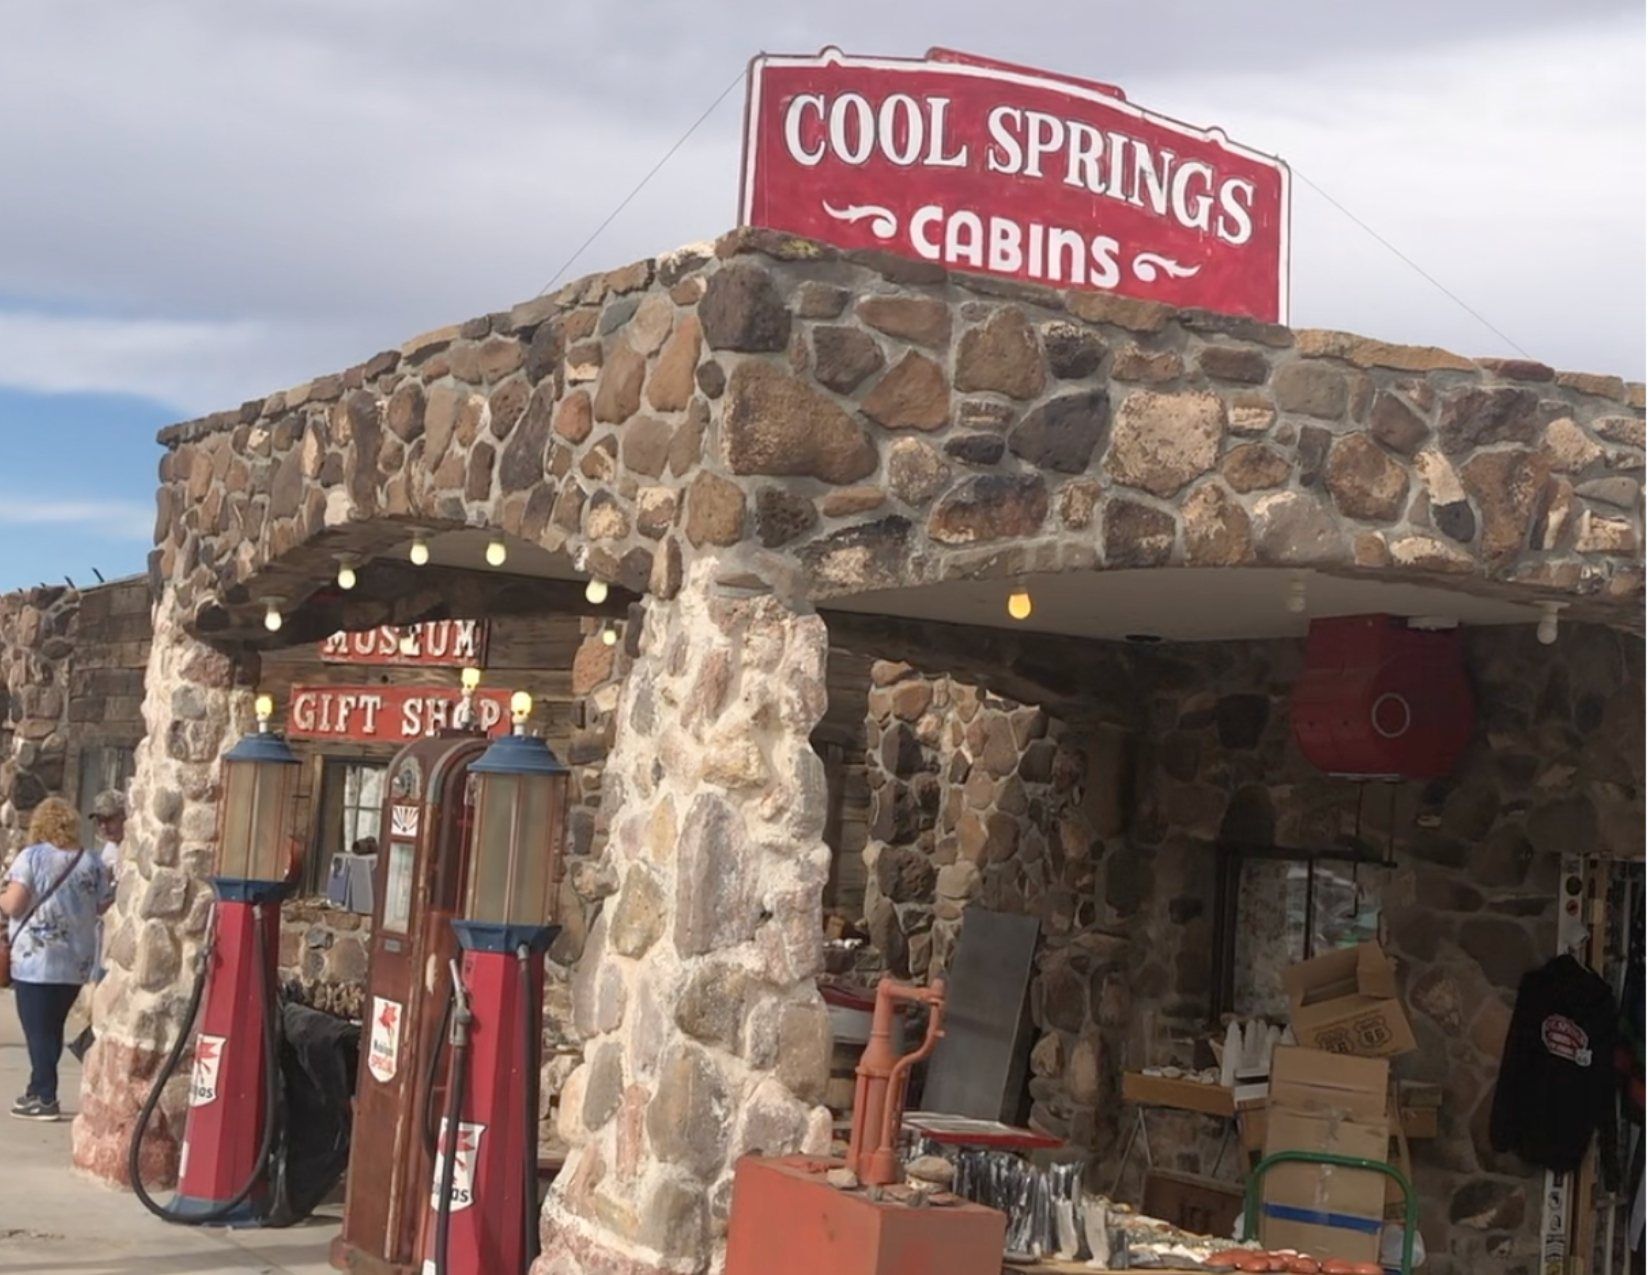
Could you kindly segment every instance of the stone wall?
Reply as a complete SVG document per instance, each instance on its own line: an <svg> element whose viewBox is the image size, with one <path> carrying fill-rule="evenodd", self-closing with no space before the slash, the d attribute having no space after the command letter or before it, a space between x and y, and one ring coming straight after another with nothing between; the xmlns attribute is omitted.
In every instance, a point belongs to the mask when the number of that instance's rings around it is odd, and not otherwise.
<svg viewBox="0 0 1650 1275"><path fill-rule="evenodd" d="M1465 646L1477 707L1476 737L1451 778L1428 784L1371 785L1359 808L1358 785L1317 774L1292 746L1287 701L1302 660L1299 642L1192 643L1132 652L1148 719L1125 739L1113 727L1083 728L910 666L877 665L871 716L882 783L876 790L882 839L868 852L882 896L870 909L873 937L896 972L930 929L937 935L969 904L1037 914L1043 923L1030 1000L1037 1032L1027 1096L1031 1122L1093 1150L1096 1186L1110 1187L1126 1127L1117 1084L1124 1067L1207 1064L1219 860L1235 844L1324 849L1358 836L1379 852L1391 842L1396 869L1363 868L1363 886L1380 895L1387 946L1398 959L1419 1049L1396 1064L1397 1075L1443 1086L1439 1137L1411 1145L1431 1270L1533 1270L1540 1181L1487 1143L1488 1108L1518 978L1553 952L1560 853L1643 858L1643 642L1592 626L1563 626L1557 646L1544 647L1523 627L1469 630ZM1207 1172L1219 1133L1216 1122L1159 1111L1153 1117L1154 1147L1166 1167ZM955 810L985 813L982 830L958 836ZM937 972L948 944L936 938L927 949ZM1139 1189L1138 1152L1122 1189Z"/></svg>
<svg viewBox="0 0 1650 1275"><path fill-rule="evenodd" d="M1095 865L1103 855L1104 839L1122 831L1118 798L1124 736L1116 727L1092 721L1074 727L1041 707L1024 705L951 677L925 677L907 663L881 662L873 665L868 721L872 822L865 857L869 873L865 921L886 968L900 977L926 978L948 966L960 930L962 902L1043 917L1045 935L1060 936L1093 926Z"/></svg>
<svg viewBox="0 0 1650 1275"><path fill-rule="evenodd" d="M42 587L0 596L0 677L4 694L0 724L0 858L8 859L23 843L29 814L44 796L59 795L78 800L82 751L96 745L132 748L144 732L140 709L149 644L150 600L147 582L139 577L81 590L71 587Z"/></svg>
<svg viewBox="0 0 1650 1275"><path fill-rule="evenodd" d="M4 677L4 724L0 737L4 758L0 763L0 830L6 841L0 852L7 859L23 846L29 814L45 796L62 793L69 749L66 725L70 671L80 600L78 590L45 586L0 597L0 671Z"/></svg>
<svg viewBox="0 0 1650 1275"><path fill-rule="evenodd" d="M213 896L205 880L214 859L221 756L252 724L254 670L188 637L170 598L158 605L143 705L146 732L137 748L137 768L131 788L124 863L114 906L105 918L107 974L93 995L93 1022L98 1041L87 1057L73 1139L75 1165L113 1182L127 1181L126 1152L137 1113L160 1062L179 1032L191 980L187 976L204 934ZM185 1111L188 1068L184 1066L167 1093L144 1146L141 1167L146 1180L168 1181L175 1167Z"/></svg>
<svg viewBox="0 0 1650 1275"><path fill-rule="evenodd" d="M650 606L621 699L616 740L605 775L604 804L612 820L604 863L618 890L589 933L573 987L575 1025L585 1039L583 1061L561 1094L561 1129L574 1149L546 1214L544 1275L702 1269L724 1242L733 1163L742 1154L829 1146L829 1114L822 1106L830 1039L829 1021L814 985L821 958L821 897L830 858L821 838L825 798L823 766L807 740L825 709L825 630L818 618L797 616L770 597L745 598L715 590L702 575L673 603Z"/></svg>

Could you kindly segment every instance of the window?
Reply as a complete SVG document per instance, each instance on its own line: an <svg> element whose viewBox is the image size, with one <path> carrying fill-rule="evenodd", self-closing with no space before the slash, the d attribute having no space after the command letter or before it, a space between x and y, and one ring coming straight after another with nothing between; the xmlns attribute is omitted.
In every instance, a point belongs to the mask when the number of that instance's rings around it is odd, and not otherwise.
<svg viewBox="0 0 1650 1275"><path fill-rule="evenodd" d="M1313 853L1269 847L1226 852L1222 865L1220 914L1225 932L1217 939L1214 1017L1226 1011L1281 1020L1288 1014L1281 973L1287 966L1326 952L1378 938L1384 863L1342 852Z"/></svg>
<svg viewBox="0 0 1650 1275"><path fill-rule="evenodd" d="M102 841L87 813L98 794L109 788L124 793L134 770L134 748L128 745L104 744L84 746L79 753L76 792L77 807L82 817L82 841L85 846L101 849Z"/></svg>
<svg viewBox="0 0 1650 1275"><path fill-rule="evenodd" d="M358 852L369 853L378 850L387 768L382 762L329 758L323 761L320 803L315 838L306 873L306 890L311 893L325 893L334 855L351 850L363 842L370 842Z"/></svg>

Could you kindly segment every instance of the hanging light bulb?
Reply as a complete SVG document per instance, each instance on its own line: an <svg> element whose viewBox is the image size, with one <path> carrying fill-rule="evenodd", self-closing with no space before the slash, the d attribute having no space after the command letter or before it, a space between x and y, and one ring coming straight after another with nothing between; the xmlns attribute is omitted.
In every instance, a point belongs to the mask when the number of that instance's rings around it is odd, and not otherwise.
<svg viewBox="0 0 1650 1275"><path fill-rule="evenodd" d="M609 587L606 582L592 577L587 583L585 590L586 601L594 605L599 605L607 600L609 593Z"/></svg>
<svg viewBox="0 0 1650 1275"><path fill-rule="evenodd" d="M501 537L494 536L487 546L485 553L485 560L490 566L498 567L503 565L507 559L508 553L506 545Z"/></svg>
<svg viewBox="0 0 1650 1275"><path fill-rule="evenodd" d="M420 566L426 565L430 559L430 550L426 538L421 534L415 534L409 552L409 559L413 565Z"/></svg>
<svg viewBox="0 0 1650 1275"><path fill-rule="evenodd" d="M604 645L611 646L616 645L618 638L618 634L615 628L611 626L604 626L601 633L601 639Z"/></svg>
<svg viewBox="0 0 1650 1275"><path fill-rule="evenodd" d="M1033 611L1033 604L1029 592L1023 589L1019 589L1010 593L1007 600L1007 612L1014 620L1023 621L1029 618Z"/></svg>
<svg viewBox="0 0 1650 1275"><path fill-rule="evenodd" d="M278 599L265 599L265 605L264 626L266 630L272 633L279 631L283 624L283 617L279 608Z"/></svg>
<svg viewBox="0 0 1650 1275"><path fill-rule="evenodd" d="M1290 582L1285 602L1286 610L1294 614L1300 614L1305 612L1307 604L1306 582L1304 578L1297 576Z"/></svg>
<svg viewBox="0 0 1650 1275"><path fill-rule="evenodd" d="M272 696L266 693L262 693L256 696L254 704L256 718L260 732L267 732L274 712L274 701Z"/></svg>
<svg viewBox="0 0 1650 1275"><path fill-rule="evenodd" d="M338 561L338 569L336 579L338 587L343 590L352 590L357 585L357 575L354 564L354 560L348 557L340 557Z"/></svg>
<svg viewBox="0 0 1650 1275"><path fill-rule="evenodd" d="M510 703L511 715L518 733L523 732L527 720L531 714L533 707L533 699L530 693L523 691L517 691L511 696Z"/></svg>
<svg viewBox="0 0 1650 1275"><path fill-rule="evenodd" d="M466 693L473 693L479 686L482 679L482 673L479 667L467 666L461 671L461 684Z"/></svg>
<svg viewBox="0 0 1650 1275"><path fill-rule="evenodd" d="M1558 614L1564 604L1553 602L1541 603L1541 617L1537 625L1536 634L1538 642L1544 645L1551 645L1556 642L1558 634Z"/></svg>

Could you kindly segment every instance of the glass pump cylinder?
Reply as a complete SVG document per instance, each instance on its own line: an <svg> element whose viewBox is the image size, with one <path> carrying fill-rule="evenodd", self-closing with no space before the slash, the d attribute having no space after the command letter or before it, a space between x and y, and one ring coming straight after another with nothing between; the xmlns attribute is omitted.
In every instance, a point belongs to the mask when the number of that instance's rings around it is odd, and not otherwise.
<svg viewBox="0 0 1650 1275"><path fill-rule="evenodd" d="M546 924L551 917L563 840L568 771L541 739L515 733L498 740L470 767L478 782L471 874L462 915L469 921L493 925L536 927Z"/></svg>
<svg viewBox="0 0 1650 1275"><path fill-rule="evenodd" d="M296 812L293 797L298 768L297 758L279 736L264 732L245 736L223 758L223 792L216 871L217 877L277 883L286 877L294 834Z"/></svg>

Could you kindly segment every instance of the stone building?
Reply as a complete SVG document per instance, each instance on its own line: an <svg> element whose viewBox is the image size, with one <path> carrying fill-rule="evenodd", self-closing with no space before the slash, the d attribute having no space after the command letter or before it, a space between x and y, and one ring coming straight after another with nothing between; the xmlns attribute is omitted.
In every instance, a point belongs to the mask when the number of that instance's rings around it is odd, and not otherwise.
<svg viewBox="0 0 1650 1275"><path fill-rule="evenodd" d="M131 776L134 753L144 731L141 709L150 644L150 596L148 583L142 576L86 588L44 586L0 597L0 671L4 677L4 711L0 716L0 858L8 859L21 845L30 813L39 801L51 794L68 795L83 812L100 790L123 787Z"/></svg>
<svg viewBox="0 0 1650 1275"><path fill-rule="evenodd" d="M1313 847L1357 835L1392 847L1374 889L1422 1045L1403 1067L1447 1087L1441 1136L1415 1153L1435 1271L1533 1269L1537 1180L1487 1147L1483 1119L1513 984L1552 948L1558 850L1642 856L1643 388L1616 379L985 279L741 231L420 338L338 373L166 431L151 579L154 624L133 793L132 861L110 924L132 940L111 953L74 1141L77 1164L115 1180L147 1077L177 1030L185 991L167 972L201 940L220 754L243 728L275 650L337 631L458 616L566 614L593 575L628 609L621 654L602 699L600 796L570 867L568 1030L582 1059L561 1084L557 1123L571 1150L546 1209L540 1273L702 1271L718 1261L733 1162L745 1152L825 1148L829 1026L817 990L824 891L842 886L842 792L867 792L862 909L881 959L898 972L943 969L968 903L1038 916L1030 1118L1112 1164L1119 1153L1118 1068L1189 1051L1217 999L1224 918L1216 886L1240 846ZM1450 780L1361 794L1310 769L1289 744L1286 699L1302 656L1292 592L1315 614L1388 613L1462 623L1478 707L1474 743ZM864 764L835 735L834 778L814 743L832 706L832 652L868 670ZM477 545L497 534L510 546L511 585L492 584ZM145 901L182 883L190 904L169 919L149 915ZM363 563L357 590L329 588L341 553ZM177 1124L157 1129L147 1162L163 1174ZM1011 588L1030 592L1035 612L1019 625L1003 612ZM1546 603L1563 607L1556 646L1535 640ZM428 568L406 563L415 534L439 551Z"/></svg>

